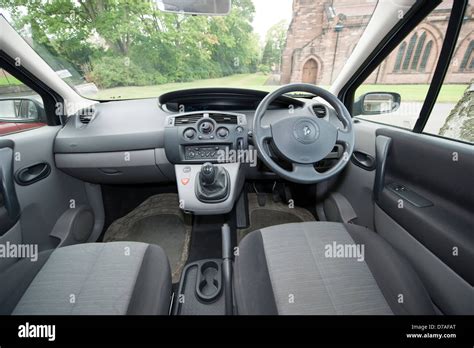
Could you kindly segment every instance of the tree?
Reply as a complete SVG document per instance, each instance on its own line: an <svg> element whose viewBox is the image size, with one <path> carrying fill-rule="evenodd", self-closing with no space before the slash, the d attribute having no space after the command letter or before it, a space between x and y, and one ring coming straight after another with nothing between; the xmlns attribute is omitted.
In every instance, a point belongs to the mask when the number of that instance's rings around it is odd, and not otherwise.
<svg viewBox="0 0 474 348"><path fill-rule="evenodd" d="M267 32L266 37L266 41L263 52L262 59L262 64L272 70L274 69L279 70L282 56L285 44L287 33L288 24L284 19L271 27Z"/></svg>
<svg viewBox="0 0 474 348"><path fill-rule="evenodd" d="M259 62L260 50L251 25L255 9L252 0L234 0L231 13L224 17L212 17L171 14L159 11L152 1L118 0L1 0L0 6L10 11L16 28L31 36L36 43L56 56L62 57L93 81L109 87L126 83L138 85L190 80L221 76L244 72L255 71ZM113 71L125 73L124 79L97 69L107 69L108 64L113 64ZM120 68L121 61L128 65Z"/></svg>

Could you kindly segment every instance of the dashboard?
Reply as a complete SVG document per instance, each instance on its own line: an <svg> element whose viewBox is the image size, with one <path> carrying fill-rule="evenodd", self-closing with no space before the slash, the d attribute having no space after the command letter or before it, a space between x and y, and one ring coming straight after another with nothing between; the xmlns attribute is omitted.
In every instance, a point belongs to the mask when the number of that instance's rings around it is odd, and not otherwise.
<svg viewBox="0 0 474 348"><path fill-rule="evenodd" d="M138 183L175 181L175 164L194 164L217 161L219 154L231 150L246 150L252 148L252 123L255 110L267 92L229 88L206 88L185 90L163 94L160 98L103 102L70 117L64 127L58 132L54 146L56 166L70 175L85 181L95 183ZM276 120L296 114L300 108L308 107L312 109L315 116L325 118L330 122L339 122L333 109L312 99L300 99L283 96L273 102L262 120L263 124L270 124ZM273 174L259 167L251 170L252 175L269 177ZM335 157L339 151L335 149Z"/></svg>

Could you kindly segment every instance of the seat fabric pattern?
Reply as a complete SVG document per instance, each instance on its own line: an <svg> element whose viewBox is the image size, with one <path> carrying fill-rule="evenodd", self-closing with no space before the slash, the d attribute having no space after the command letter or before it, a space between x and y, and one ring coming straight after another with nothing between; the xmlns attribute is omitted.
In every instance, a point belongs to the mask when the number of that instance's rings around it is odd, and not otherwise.
<svg viewBox="0 0 474 348"><path fill-rule="evenodd" d="M170 273L168 261L161 248L143 243L131 242L116 242L112 243L96 243L76 245L60 248L52 252L45 264L38 272L14 309L12 315L82 315L157 314L166 314L169 305L170 287ZM149 291L150 283L154 291Z"/></svg>
<svg viewBox="0 0 474 348"><path fill-rule="evenodd" d="M406 259L377 234L361 226L329 222L305 222L273 226L249 233L239 244L239 254L236 258L234 280L238 314L331 315L379 315L402 314L436 314L428 293L418 276Z"/></svg>

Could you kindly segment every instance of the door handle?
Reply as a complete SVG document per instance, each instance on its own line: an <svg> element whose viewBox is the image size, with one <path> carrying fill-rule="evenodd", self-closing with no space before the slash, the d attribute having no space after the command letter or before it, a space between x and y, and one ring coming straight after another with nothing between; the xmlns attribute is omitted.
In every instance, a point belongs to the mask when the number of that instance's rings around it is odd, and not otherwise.
<svg viewBox="0 0 474 348"><path fill-rule="evenodd" d="M25 186L30 185L43 179L50 175L51 169L50 165L47 163L40 163L20 169L16 172L15 177L15 181L20 185Z"/></svg>
<svg viewBox="0 0 474 348"><path fill-rule="evenodd" d="M375 169L376 167L376 163L375 158L371 155L364 152L358 151L354 151L351 157L351 161L356 165L366 170L371 171Z"/></svg>

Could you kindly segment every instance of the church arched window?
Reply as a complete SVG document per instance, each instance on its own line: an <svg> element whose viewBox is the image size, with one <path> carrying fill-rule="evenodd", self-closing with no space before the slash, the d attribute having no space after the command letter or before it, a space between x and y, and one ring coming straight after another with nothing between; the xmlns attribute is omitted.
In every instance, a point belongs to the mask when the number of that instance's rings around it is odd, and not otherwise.
<svg viewBox="0 0 474 348"><path fill-rule="evenodd" d="M420 58L424 45L426 38L426 32L423 32L418 41L411 65L411 69L413 70L417 70L418 65Z"/></svg>
<svg viewBox="0 0 474 348"><path fill-rule="evenodd" d="M470 70L474 70L474 59L473 55L474 47L474 40L471 40L466 50L461 63L460 68L461 71Z"/></svg>
<svg viewBox="0 0 474 348"><path fill-rule="evenodd" d="M402 68L405 72L406 71L409 69L410 62L413 55L414 50L418 37L418 36L415 32L411 38L409 42L407 50L403 64Z"/></svg>
<svg viewBox="0 0 474 348"><path fill-rule="evenodd" d="M406 48L406 42L403 42L400 46L400 47L397 54L394 70L396 72L400 70L402 61Z"/></svg>
<svg viewBox="0 0 474 348"><path fill-rule="evenodd" d="M425 72L432 48L433 44L432 39L427 42L428 36L427 31L423 31L420 33L414 33L406 43L406 41L401 44L398 50L393 71L398 73L421 72Z"/></svg>
<svg viewBox="0 0 474 348"><path fill-rule="evenodd" d="M427 44L424 51L419 68L419 71L425 71L429 57L430 55L433 42L430 40Z"/></svg>

